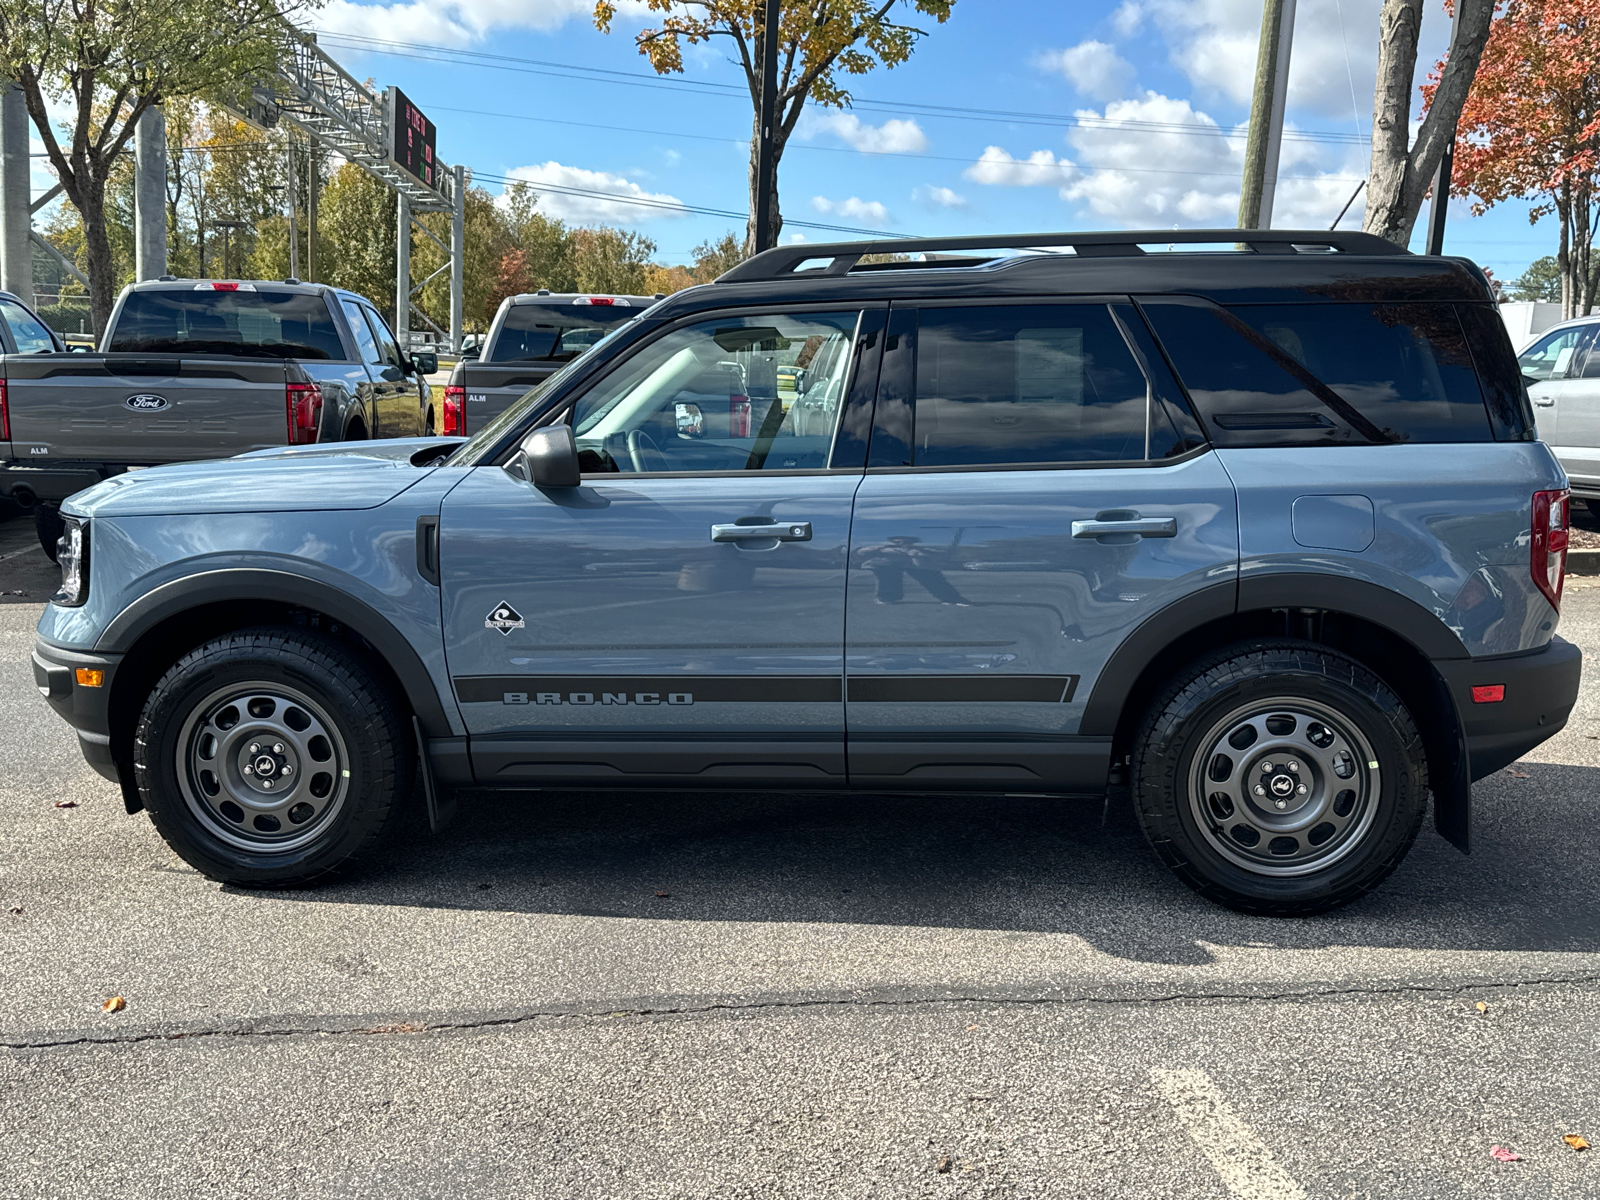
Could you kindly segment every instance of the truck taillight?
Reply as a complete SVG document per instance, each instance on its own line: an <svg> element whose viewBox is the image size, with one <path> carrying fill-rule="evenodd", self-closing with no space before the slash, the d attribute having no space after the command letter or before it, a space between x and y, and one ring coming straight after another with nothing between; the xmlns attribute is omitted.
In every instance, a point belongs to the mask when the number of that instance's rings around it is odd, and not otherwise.
<svg viewBox="0 0 1600 1200"><path fill-rule="evenodd" d="M751 402L747 395L734 394L729 397L729 438L742 438L751 436Z"/></svg>
<svg viewBox="0 0 1600 1200"><path fill-rule="evenodd" d="M465 412L466 392L463 386L445 386L444 391L441 435L446 436L465 436Z"/></svg>
<svg viewBox="0 0 1600 1200"><path fill-rule="evenodd" d="M1570 496L1567 489L1534 492L1532 499L1532 521L1530 545L1530 567L1533 581L1553 606L1559 611L1569 539Z"/></svg>
<svg viewBox="0 0 1600 1200"><path fill-rule="evenodd" d="M320 387L316 383L288 382L286 386L287 440L290 445L311 443L316 440L323 403Z"/></svg>
<svg viewBox="0 0 1600 1200"><path fill-rule="evenodd" d="M0 378L0 441L10 441L9 414L5 381Z"/></svg>

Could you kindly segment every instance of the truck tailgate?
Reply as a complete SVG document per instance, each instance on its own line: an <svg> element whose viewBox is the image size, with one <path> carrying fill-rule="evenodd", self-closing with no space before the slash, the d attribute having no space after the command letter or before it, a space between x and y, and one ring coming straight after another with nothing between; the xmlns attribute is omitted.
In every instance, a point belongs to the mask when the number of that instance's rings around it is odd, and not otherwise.
<svg viewBox="0 0 1600 1200"><path fill-rule="evenodd" d="M495 363L469 362L462 365L462 376L465 393L465 433L470 437L528 391L539 385L566 365L563 361Z"/></svg>
<svg viewBox="0 0 1600 1200"><path fill-rule="evenodd" d="M35 462L64 459L153 464L220 457L283 444L287 440L285 387L290 366L278 359L181 358L175 355L58 354L8 357L5 368L13 447L15 458Z"/></svg>

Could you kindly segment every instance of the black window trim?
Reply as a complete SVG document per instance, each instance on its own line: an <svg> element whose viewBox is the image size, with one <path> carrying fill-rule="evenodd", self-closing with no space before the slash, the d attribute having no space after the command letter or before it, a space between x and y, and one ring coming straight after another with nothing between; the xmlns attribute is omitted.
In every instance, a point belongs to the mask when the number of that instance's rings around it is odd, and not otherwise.
<svg viewBox="0 0 1600 1200"><path fill-rule="evenodd" d="M868 475L966 472L1142 469L1180 465L1212 451L1209 443L1163 459L1150 459L1156 398L1151 366L1117 309L1117 305L1137 305L1129 294L1095 292L1078 295L1053 294L1039 297L1023 296L940 297L929 301L895 299L890 306L895 313L909 312L914 316L924 308L1079 306L1097 304L1106 310L1146 383L1145 430L1145 456L1140 459L1098 460L1069 460L1021 463L918 465L869 465L865 470ZM909 407L915 412L915 364L911 370L913 395ZM920 330L920 320L913 326L912 343L914 349ZM874 411L873 430L877 433L877 415ZM1185 392L1183 400L1192 404Z"/></svg>
<svg viewBox="0 0 1600 1200"><path fill-rule="evenodd" d="M890 307L887 300L823 301L748 303L725 308L703 309L662 323L603 366L602 371L575 382L572 389L534 418L530 426L510 433L509 449L487 457L478 464L504 466L533 429L569 422L574 407L588 391L664 337L683 328L713 320L769 314L786 315L856 311L857 318L852 337L852 355L841 404L829 448L828 465L820 468L758 470L741 469L708 471L632 472L585 472L580 476L586 484L648 479L766 478L863 474L864 466L834 467L832 463L864 358L871 353L875 361L882 358L876 343L860 344L867 312L884 312Z"/></svg>

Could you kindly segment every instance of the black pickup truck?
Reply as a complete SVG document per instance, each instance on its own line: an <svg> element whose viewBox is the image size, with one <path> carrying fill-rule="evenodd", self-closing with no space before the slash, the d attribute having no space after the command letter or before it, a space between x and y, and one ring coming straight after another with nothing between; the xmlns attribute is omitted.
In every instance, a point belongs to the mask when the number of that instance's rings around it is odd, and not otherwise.
<svg viewBox="0 0 1600 1200"><path fill-rule="evenodd" d="M370 301L350 291L295 281L163 280L133 284L120 295L98 353L67 352L41 323L31 337L20 336L2 299L8 341L0 358L0 494L34 511L41 543L53 555L60 525L59 501L114 474L175 462L224 457L277 446L431 434L430 395L424 376L438 368L434 354L405 355Z"/></svg>
<svg viewBox="0 0 1600 1200"><path fill-rule="evenodd" d="M540 385L571 361L611 332L655 304L661 297L540 292L514 295L501 303L477 358L465 352L446 382L441 434L472 435L529 390Z"/></svg>

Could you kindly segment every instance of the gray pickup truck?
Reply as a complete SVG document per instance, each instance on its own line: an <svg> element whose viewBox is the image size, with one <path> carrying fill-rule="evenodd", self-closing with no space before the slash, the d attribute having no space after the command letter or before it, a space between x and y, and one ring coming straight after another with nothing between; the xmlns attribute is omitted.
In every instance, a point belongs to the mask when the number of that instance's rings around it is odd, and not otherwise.
<svg viewBox="0 0 1600 1200"><path fill-rule="evenodd" d="M447 435L473 435L527 392L541 384L612 331L654 305L661 297L560 293L544 290L507 297L498 309L478 357L466 350L446 382L439 433Z"/></svg>
<svg viewBox="0 0 1600 1200"><path fill-rule="evenodd" d="M345 290L305 283L163 279L130 286L121 294L97 353L66 352L41 324L33 335L19 335L6 307L8 340L0 364L4 387L4 427L0 429L0 493L34 512L41 543L52 556L62 528L57 509L61 499L109 477L134 469L299 444L431 433L429 388L422 376L438 368L435 355L405 355L370 301Z"/></svg>

